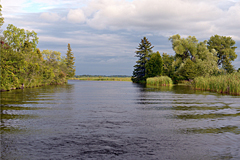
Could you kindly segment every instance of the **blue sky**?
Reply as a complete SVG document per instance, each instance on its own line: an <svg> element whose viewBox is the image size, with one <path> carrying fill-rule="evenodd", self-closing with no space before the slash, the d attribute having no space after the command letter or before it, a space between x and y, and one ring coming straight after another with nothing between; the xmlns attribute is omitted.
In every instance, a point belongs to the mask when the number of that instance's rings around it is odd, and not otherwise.
<svg viewBox="0 0 240 160"><path fill-rule="evenodd" d="M67 44L70 43L76 59L75 63L77 75L85 74L100 75L131 75L137 58L134 57L136 48L145 35L154 46L154 51L164 52L173 55L174 52L168 39L171 35L179 34L183 37L191 36L195 36L199 41L208 40L211 36L216 34L226 36L231 36L236 42L238 58L233 63L236 68L240 68L240 0L173 0L169 1L163 0L2 0L1 3L3 7L2 13L6 23L2 27L3 31L9 23L28 30L33 30L38 33L39 38L39 42L38 46L41 50L48 49L60 51L64 56L67 50Z"/></svg>

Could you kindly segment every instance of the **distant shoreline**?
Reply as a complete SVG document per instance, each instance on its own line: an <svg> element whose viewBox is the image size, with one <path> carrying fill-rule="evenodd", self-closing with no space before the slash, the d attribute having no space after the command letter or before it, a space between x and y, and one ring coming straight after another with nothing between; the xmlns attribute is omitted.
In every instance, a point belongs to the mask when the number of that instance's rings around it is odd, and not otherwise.
<svg viewBox="0 0 240 160"><path fill-rule="evenodd" d="M81 77L77 77L79 78L73 77L75 78L70 78L67 80L75 80L90 81L129 81L129 82L131 81L131 77L130 76L128 77L116 77L100 76L95 76L87 77L83 76Z"/></svg>

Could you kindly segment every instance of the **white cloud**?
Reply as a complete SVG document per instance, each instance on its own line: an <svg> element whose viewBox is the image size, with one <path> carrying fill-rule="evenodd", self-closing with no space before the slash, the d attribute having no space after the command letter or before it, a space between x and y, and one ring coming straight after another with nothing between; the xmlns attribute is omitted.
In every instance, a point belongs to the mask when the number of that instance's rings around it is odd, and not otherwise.
<svg viewBox="0 0 240 160"><path fill-rule="evenodd" d="M45 12L41 14L40 17L41 19L51 22L55 22L60 20L62 18L56 13L51 13Z"/></svg>
<svg viewBox="0 0 240 160"><path fill-rule="evenodd" d="M239 34L240 20L239 22L240 12L239 2L231 2L231 4L227 10L223 9L217 5L219 1L222 4L229 4L229 0L220 0L220 1L215 0L211 1L205 0L198 1L192 0L173 0L169 1L163 0L135 0L131 2L122 0L92 0L83 10L88 17L86 21L89 26L95 29L104 30L102 29L118 30L122 29L129 30L134 30L152 32L156 32L161 35L170 35L178 33L188 35L195 35L201 38L208 37L214 34L223 34L228 35Z"/></svg>
<svg viewBox="0 0 240 160"><path fill-rule="evenodd" d="M143 36L147 36L155 47L154 51L166 52L170 54L175 54L167 37L178 33L182 37L195 36L200 40L207 39L211 36L217 34L225 36L230 36L236 41L236 45L240 48L240 2L236 0L141 0L30 0L2 0L3 10L3 14L5 21L3 28L9 23L16 25L18 27L36 31L40 36L39 47L46 49L58 50L63 46L61 50L66 52L66 43L71 43L76 54L76 56L83 57L82 62L90 58L89 62L93 61L95 63L96 56L105 61L113 64L120 60L119 56L123 56L126 61L131 61L135 64L134 52L140 40ZM233 63L240 67L239 59ZM240 55L240 49L235 50Z"/></svg>
<svg viewBox="0 0 240 160"><path fill-rule="evenodd" d="M73 23L81 23L85 22L85 17L84 12L80 9L75 9L77 10L70 9L70 10L67 16L68 21L72 22Z"/></svg>
<svg viewBox="0 0 240 160"><path fill-rule="evenodd" d="M88 19L88 23L92 28L103 29L111 28L118 29L125 29L129 28L162 30L176 29L180 28L180 29L192 27L198 27L194 24L200 21L210 21L214 20L222 15L223 11L215 6L204 2L199 3L195 1L173 0L169 1L161 0L145 0L129 2L124 1L104 0L93 0L88 7L90 11L95 9L95 13L93 13L93 18Z"/></svg>

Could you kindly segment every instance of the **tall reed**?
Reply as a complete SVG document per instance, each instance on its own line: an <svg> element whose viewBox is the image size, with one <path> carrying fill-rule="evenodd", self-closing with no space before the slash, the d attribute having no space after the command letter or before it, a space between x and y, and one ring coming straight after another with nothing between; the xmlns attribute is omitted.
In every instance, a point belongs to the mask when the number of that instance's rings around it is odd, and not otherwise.
<svg viewBox="0 0 240 160"><path fill-rule="evenodd" d="M195 78L191 84L194 89L204 90L208 91L212 91L220 93L224 93L231 94L240 95L240 73L232 73L234 74L221 75L217 76L205 77L199 77Z"/></svg>
<svg viewBox="0 0 240 160"><path fill-rule="evenodd" d="M166 76L159 76L161 77L157 77L147 78L146 84L148 85L155 86L172 86L173 84L172 79Z"/></svg>

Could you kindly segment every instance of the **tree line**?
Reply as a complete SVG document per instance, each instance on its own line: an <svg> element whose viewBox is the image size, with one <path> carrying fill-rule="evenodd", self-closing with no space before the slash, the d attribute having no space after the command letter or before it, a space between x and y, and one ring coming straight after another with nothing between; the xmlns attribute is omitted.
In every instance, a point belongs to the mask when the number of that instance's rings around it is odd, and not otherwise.
<svg viewBox="0 0 240 160"><path fill-rule="evenodd" d="M153 47L146 37L142 38L135 55L138 59L134 68L132 79L133 82L140 83L145 83L147 78L151 77L162 76L167 76L173 80L174 84L184 80L191 80L197 77L201 76L206 77L206 76L226 74L236 72L232 63L237 57L235 50L237 48L235 45L235 41L230 37L215 35L208 40L201 42L198 41L195 36L190 36L186 38L182 38L179 34L177 34L170 37L169 40L171 41L173 50L175 51L175 55L170 55L166 53L161 54L157 51L156 53L152 51ZM237 70L240 71L240 69Z"/></svg>
<svg viewBox="0 0 240 160"><path fill-rule="evenodd" d="M1 83L0 89L1 91L27 87L32 87L51 84L58 84L65 83L69 77L73 77L75 74L74 58L72 50L70 44L68 44L67 49L66 56L61 56L61 53L57 51L47 50L40 51L40 50L37 46L39 39L36 32L32 31L25 30L17 27L11 24L9 24L6 30L3 31L3 36L0 37L0 54L1 58L0 63L0 77ZM1 15L1 5L0 7L0 28L5 20Z"/></svg>

